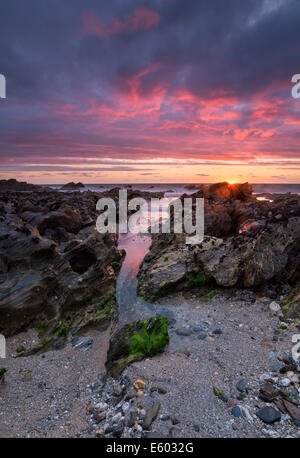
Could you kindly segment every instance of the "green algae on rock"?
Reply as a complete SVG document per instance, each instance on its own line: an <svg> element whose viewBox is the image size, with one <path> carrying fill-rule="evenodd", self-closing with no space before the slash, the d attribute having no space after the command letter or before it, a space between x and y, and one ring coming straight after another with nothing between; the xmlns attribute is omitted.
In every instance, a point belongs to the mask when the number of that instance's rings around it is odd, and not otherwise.
<svg viewBox="0 0 300 458"><path fill-rule="evenodd" d="M3 381L4 379L5 373L7 372L6 368L1 367L0 370L0 381Z"/></svg>
<svg viewBox="0 0 300 458"><path fill-rule="evenodd" d="M69 341L69 336L79 335L89 329L96 329L100 331L106 330L109 326L116 312L117 308L115 289L113 292L93 300L91 304L87 307L82 308L65 316L58 315L51 320L42 320L36 328L40 342L33 347L17 352L16 356L28 356L37 353L46 351L50 349L60 348ZM60 347L55 344L60 338Z"/></svg>
<svg viewBox="0 0 300 458"><path fill-rule="evenodd" d="M162 351L169 342L168 327L168 319L164 316L156 316L145 320L138 320L133 323L125 325L122 329L118 331L112 336L108 353L107 362L107 369L111 376L115 378L120 375L127 365L135 361L139 361L147 357L153 356Z"/></svg>
<svg viewBox="0 0 300 458"><path fill-rule="evenodd" d="M283 313L286 318L300 318L300 283L298 283L298 285L294 287L286 299L283 301L282 310Z"/></svg>

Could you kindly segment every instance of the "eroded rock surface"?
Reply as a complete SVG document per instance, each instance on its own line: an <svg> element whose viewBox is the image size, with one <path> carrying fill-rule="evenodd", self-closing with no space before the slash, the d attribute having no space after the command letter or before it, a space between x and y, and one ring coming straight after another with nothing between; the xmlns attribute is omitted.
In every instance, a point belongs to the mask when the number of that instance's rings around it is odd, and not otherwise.
<svg viewBox="0 0 300 458"><path fill-rule="evenodd" d="M66 194L52 191L25 193L10 192L0 194L0 332L6 335L11 335L30 326L55 322L58 328L55 332L59 332L59 327L66 326L65 320L70 321L71 314L78 313L84 314L82 310L95 305L99 314L99 301L115 293L115 274L113 266L119 265L122 257L117 249L117 240L115 235L97 233L95 226L97 216L96 203L100 195L89 192Z"/></svg>
<svg viewBox="0 0 300 458"><path fill-rule="evenodd" d="M145 258L139 273L139 295L147 299L154 299L172 290L179 290L189 286L197 286L209 282L222 287L240 286L245 287L254 287L270 281L284 282L295 281L298 275L300 263L300 196L290 194L273 196L273 201L258 201L251 194L251 188L248 184L236 186L230 191L230 185L222 183L201 189L191 197L205 197L205 239L198 245L186 245L185 240L186 234L163 234L153 235L151 250Z"/></svg>

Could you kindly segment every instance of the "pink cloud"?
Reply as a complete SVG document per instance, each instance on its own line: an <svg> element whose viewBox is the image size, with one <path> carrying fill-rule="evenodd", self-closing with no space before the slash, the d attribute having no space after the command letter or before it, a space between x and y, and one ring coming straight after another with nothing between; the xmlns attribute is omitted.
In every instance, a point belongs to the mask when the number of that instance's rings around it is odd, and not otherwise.
<svg viewBox="0 0 300 458"><path fill-rule="evenodd" d="M114 18L110 25L107 24L99 18L95 12L91 11L85 11L82 15L83 26L82 27L82 33L88 35L92 35L100 37L107 37L107 36L119 34L126 31L129 32L135 32L141 30L147 31L159 25L160 20L160 16L157 12L144 8L136 8L134 11L132 16L128 16L122 20L119 18Z"/></svg>

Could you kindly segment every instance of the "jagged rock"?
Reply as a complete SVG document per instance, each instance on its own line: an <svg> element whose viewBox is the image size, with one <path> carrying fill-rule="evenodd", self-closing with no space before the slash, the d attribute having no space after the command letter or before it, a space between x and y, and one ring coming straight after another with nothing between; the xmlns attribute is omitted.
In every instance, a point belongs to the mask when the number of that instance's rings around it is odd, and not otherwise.
<svg viewBox="0 0 300 458"><path fill-rule="evenodd" d="M49 329L51 330L53 339L60 326L59 321L66 322L66 326L70 328L69 316L84 308L74 322L85 326L93 319L95 323L108 325L116 306L111 303L102 304L101 300L110 297L115 291L115 275L110 263L120 262L121 257L117 247L116 235L99 234L93 226L84 224L89 217L96 221L96 212L95 203L98 197L90 193L82 193L80 199L74 195L56 192L43 192L23 194L10 192L0 195L5 213L5 220L0 220L0 332L7 336L20 331L31 325L38 326L41 321L48 331L43 333L44 344L49 343ZM88 307L90 311L90 318L88 321L84 311ZM64 231L65 237L58 237L59 231ZM38 212L28 211L32 205ZM78 234L74 240L74 233Z"/></svg>
<svg viewBox="0 0 300 458"><path fill-rule="evenodd" d="M77 190L81 189L85 187L81 182L76 183L72 182L69 182L61 187L61 190Z"/></svg>
<svg viewBox="0 0 300 458"><path fill-rule="evenodd" d="M36 185L27 183L28 182L20 182L15 179L9 179L7 180L0 180L0 191L43 191L47 188L40 186Z"/></svg>
<svg viewBox="0 0 300 458"><path fill-rule="evenodd" d="M205 211L205 231L207 235L199 245L188 246L185 242L185 234L154 234L150 251L142 263L138 277L139 281L138 289L139 295L147 299L154 299L172 290L180 290L190 287L201 286L205 283L211 282L223 287L251 287L261 285L272 280L283 282L292 281L298 273L300 264L299 248L300 242L300 196L294 195L278 196L271 202L261 202L249 197L247 191L240 200L229 200L231 195L224 191L218 199L224 199L224 208L218 204L216 198L210 194ZM281 207L282 218L279 220L273 217ZM206 194L203 190L193 195L197 197ZM294 302L296 311L298 302L296 293ZM222 238L212 236L216 233L223 234ZM230 222L223 216L224 212L230 218ZM256 224L253 218L260 218ZM199 282L193 281L198 276ZM210 221L214 228L210 229Z"/></svg>

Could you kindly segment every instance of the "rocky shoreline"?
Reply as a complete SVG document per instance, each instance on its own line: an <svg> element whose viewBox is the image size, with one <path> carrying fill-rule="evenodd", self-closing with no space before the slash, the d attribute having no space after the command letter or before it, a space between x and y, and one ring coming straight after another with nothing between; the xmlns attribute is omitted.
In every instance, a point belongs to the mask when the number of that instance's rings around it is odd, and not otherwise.
<svg viewBox="0 0 300 458"><path fill-rule="evenodd" d="M164 316L134 322L119 330L117 325L118 315L115 295L116 281L125 253L118 251L117 235L98 233L95 228L97 199L104 197L118 198L118 187L107 192L75 191L68 193L50 190L32 189L25 193L12 189L12 183L0 192L0 330L7 338L6 372L0 375L0 437L299 437L300 415L299 363L292 357L293 336L300 333L299 271L300 263L300 195L268 195L268 200L256 200L248 184L234 186L222 183L211 186L199 186L192 197L205 197L205 240L198 246L187 246L183 234L153 234L151 248L140 267L138 291L141 298L162 305ZM162 197L163 194L128 190L128 197ZM15 423L16 414L23 421Z"/></svg>

